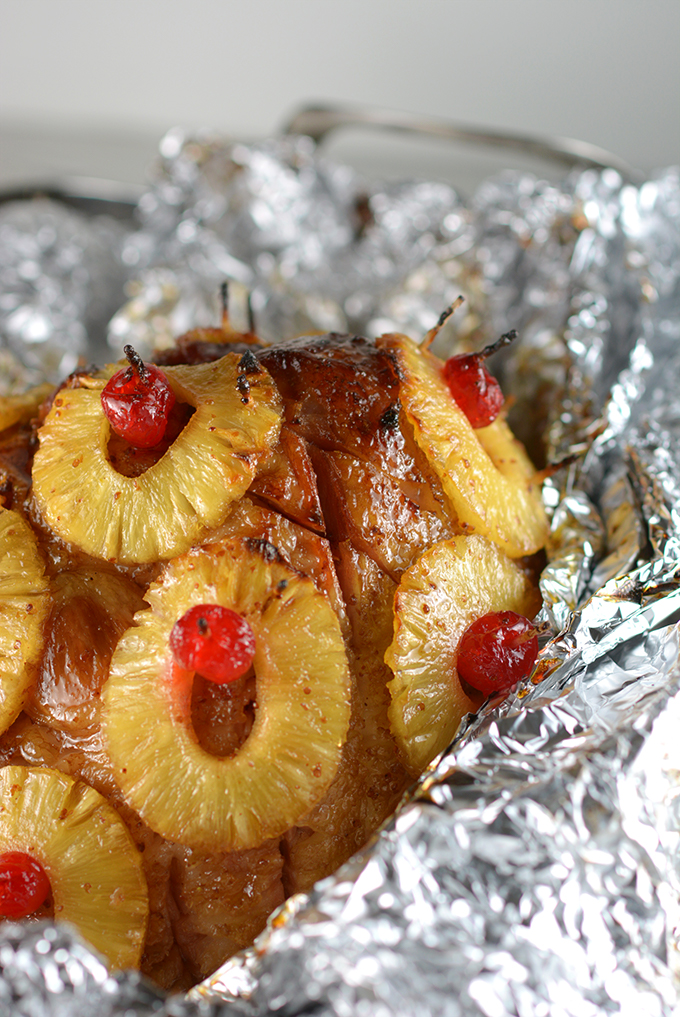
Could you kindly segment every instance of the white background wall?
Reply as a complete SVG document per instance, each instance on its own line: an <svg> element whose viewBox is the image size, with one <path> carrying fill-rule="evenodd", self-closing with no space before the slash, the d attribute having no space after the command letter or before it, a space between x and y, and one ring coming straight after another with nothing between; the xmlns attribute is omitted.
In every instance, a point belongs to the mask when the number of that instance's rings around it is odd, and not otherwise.
<svg viewBox="0 0 680 1017"><path fill-rule="evenodd" d="M272 133L297 106L310 99L340 100L386 106L478 124L577 137L601 145L644 170L680 160L680 0L0 0L0 182L64 172L96 173L122 179L139 179L160 135L172 124L218 127L239 136Z"/></svg>

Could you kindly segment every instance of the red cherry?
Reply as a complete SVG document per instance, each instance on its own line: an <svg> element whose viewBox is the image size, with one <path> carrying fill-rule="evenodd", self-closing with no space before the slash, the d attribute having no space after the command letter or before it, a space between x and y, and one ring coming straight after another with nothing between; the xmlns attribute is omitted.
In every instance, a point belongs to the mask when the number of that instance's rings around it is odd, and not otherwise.
<svg viewBox="0 0 680 1017"><path fill-rule="evenodd" d="M205 678L219 684L233 681L247 672L255 655L255 637L247 620L231 609L214 604L196 606L188 610L174 625L170 635L170 648L177 663L183 668L198 672Z"/></svg>
<svg viewBox="0 0 680 1017"><path fill-rule="evenodd" d="M446 361L443 372L450 391L455 401L468 418L472 427L476 429L488 426L496 419L503 405L504 399L499 383L490 373L484 364L480 354L464 354L453 356Z"/></svg>
<svg viewBox="0 0 680 1017"><path fill-rule="evenodd" d="M50 891L49 879L42 865L29 854L17 851L11 851L0 855L0 916L13 919L25 918L35 912L45 901Z"/></svg>
<svg viewBox="0 0 680 1017"><path fill-rule="evenodd" d="M124 351L131 365L113 374L101 393L102 407L113 431L133 446L139 448L151 448L159 444L164 435L170 413L175 402L175 396L165 374L155 365L144 363L131 346L125 346Z"/></svg>
<svg viewBox="0 0 680 1017"><path fill-rule="evenodd" d="M516 337L517 333L513 330L480 352L471 354L461 354L450 357L445 363L443 369L443 376L455 401L468 418L472 427L476 429L488 426L496 419L504 403L504 397L498 382L485 366L484 360Z"/></svg>
<svg viewBox="0 0 680 1017"><path fill-rule="evenodd" d="M506 692L530 672L538 654L538 640L536 630L528 619L512 611L502 611L484 615L469 626L464 633L459 644L457 667L459 677L475 689L487 695L497 692Z"/></svg>

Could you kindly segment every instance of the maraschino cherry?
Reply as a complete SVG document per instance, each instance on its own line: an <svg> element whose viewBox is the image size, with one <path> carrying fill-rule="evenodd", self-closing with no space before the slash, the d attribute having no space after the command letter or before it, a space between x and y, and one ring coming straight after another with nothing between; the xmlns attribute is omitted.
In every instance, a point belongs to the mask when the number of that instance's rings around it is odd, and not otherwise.
<svg viewBox="0 0 680 1017"><path fill-rule="evenodd" d="M192 607L175 623L170 634L170 648L177 663L185 669L199 672L203 677L218 684L222 684L235 680L247 672L253 660L255 652L255 637L247 620L231 609L215 604L206 604Z"/></svg>
<svg viewBox="0 0 680 1017"><path fill-rule="evenodd" d="M170 413L175 402L175 396L164 372L153 364L145 363L131 346L125 345L124 351L130 365L116 372L107 383L101 394L102 407L113 431L131 445L138 448L151 448L159 444L165 433Z"/></svg>
<svg viewBox="0 0 680 1017"><path fill-rule="evenodd" d="M469 626L464 633L459 644L457 667L459 677L473 688L487 695L499 692L507 692L522 678L530 673L538 653L538 641L536 629L528 619L512 611L502 611L484 615Z"/></svg>
<svg viewBox="0 0 680 1017"><path fill-rule="evenodd" d="M0 916L12 919L22 919L34 913L46 900L50 891L49 879L42 865L29 854L18 851L10 851L0 855Z"/></svg>
<svg viewBox="0 0 680 1017"><path fill-rule="evenodd" d="M484 360L502 347L513 341L517 334L514 329L478 353L453 355L445 362L443 370L444 378L455 401L468 418L472 427L476 429L488 426L496 419L502 408L504 399L499 383L487 369Z"/></svg>

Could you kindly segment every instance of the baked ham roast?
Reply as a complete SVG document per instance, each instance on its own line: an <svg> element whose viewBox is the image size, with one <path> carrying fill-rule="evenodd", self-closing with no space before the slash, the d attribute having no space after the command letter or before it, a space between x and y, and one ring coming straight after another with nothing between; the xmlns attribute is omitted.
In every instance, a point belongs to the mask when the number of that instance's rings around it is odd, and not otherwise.
<svg viewBox="0 0 680 1017"><path fill-rule="evenodd" d="M266 346L251 334L224 328L192 331L157 359L175 398L161 442L143 449L113 431L102 405L102 391L122 365L76 372L56 392L45 388L0 401L0 817L0 909L4 916L71 920L114 968L137 967L164 988L180 990L202 979L255 937L277 905L334 870L367 842L418 774L448 745L459 723L484 697L457 677L459 637L477 617L507 609L532 619L539 606L533 558L546 542L546 522L533 468L500 415L492 424L474 430L443 382L442 362L404 336L318 335ZM220 684L176 659L168 646L173 626L192 606L226 606L246 620L255 638L254 663L237 678ZM21 901L8 873L36 862L48 890Z"/></svg>

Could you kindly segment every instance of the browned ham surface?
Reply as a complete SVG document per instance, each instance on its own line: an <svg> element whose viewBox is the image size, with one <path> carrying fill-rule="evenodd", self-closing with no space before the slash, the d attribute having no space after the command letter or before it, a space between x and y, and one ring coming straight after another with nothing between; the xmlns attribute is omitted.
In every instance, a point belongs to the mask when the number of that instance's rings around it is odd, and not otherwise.
<svg viewBox="0 0 680 1017"><path fill-rule="evenodd" d="M144 603L142 594L161 566L123 567L88 557L48 533L30 499L30 462L36 432L28 426L16 427L0 439L0 477L5 505L19 509L32 523L39 536L51 581L53 599L40 666L23 713L0 740L0 762L54 767L91 784L118 809L139 848L150 891L150 914L142 970L164 987L179 990L210 974L227 957L253 940L270 914L290 893L306 890L358 850L392 811L411 780L401 762L387 720L389 671L382 657L392 637L394 592L401 573L429 546L458 530L445 506L439 483L417 448L399 408L397 367L390 355L359 337L331 335L303 339L267 348L244 344L271 374L285 401L284 421L278 445L262 464L245 498L235 506L214 536L252 536L272 543L291 567L310 577L335 609L342 627L353 681L351 723L338 774L323 799L284 834L247 851L208 854L169 842L150 830L124 801L114 779L99 727L100 694L114 647ZM246 741L257 709L256 683L252 675L221 687L195 676L190 717L202 748L216 756L230 756ZM167 363L199 363L221 356L226 347L209 334L193 333L164 357ZM165 449L139 453L117 438L109 446L110 462L129 477L142 473ZM181 406L175 411L169 443L189 416Z"/></svg>

